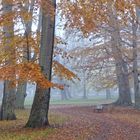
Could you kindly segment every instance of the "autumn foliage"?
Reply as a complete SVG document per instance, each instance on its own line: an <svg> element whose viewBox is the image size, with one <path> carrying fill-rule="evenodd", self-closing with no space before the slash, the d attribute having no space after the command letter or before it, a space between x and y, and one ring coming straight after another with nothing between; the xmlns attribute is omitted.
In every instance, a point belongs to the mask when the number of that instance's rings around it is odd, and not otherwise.
<svg viewBox="0 0 140 140"><path fill-rule="evenodd" d="M1 74L0 80L8 80L13 81L13 85L17 85L18 84L26 81L30 82L34 82L38 83L41 87L45 88L46 87L57 87L61 88L61 86L57 84L51 82L46 79L48 78L44 76L39 65L39 58L40 38L40 34L38 30L27 33L26 29L26 25L30 22L37 24L38 20L38 16L39 16L37 11L39 7L42 7L44 11L48 14L53 15L54 13L54 8L49 0L47 1L43 1L35 0L34 7L33 5L33 10L35 14L32 13L26 9L29 4L31 4L31 1L25 0L27 1L17 0L19 1L14 1L8 0L10 1L5 1L5 3L11 4L13 8L12 12L6 12L1 14L0 19L1 38L0 45L0 66L1 64L0 71L0 76ZM73 73L63 66L56 61L54 61L54 73L56 74L61 73L65 78L70 79L75 78L75 76ZM2 29L11 27L11 26L15 27L14 30L10 29L7 33ZM6 34L11 34L10 38L7 37ZM8 45L8 49L6 49L7 47ZM56 51L58 50L57 48Z"/></svg>

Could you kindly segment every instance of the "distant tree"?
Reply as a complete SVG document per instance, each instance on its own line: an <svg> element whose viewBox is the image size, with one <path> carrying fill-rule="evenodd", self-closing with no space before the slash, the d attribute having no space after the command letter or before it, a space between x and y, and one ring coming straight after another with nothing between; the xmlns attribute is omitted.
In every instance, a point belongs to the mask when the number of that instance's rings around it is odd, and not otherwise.
<svg viewBox="0 0 140 140"><path fill-rule="evenodd" d="M100 61L102 60L103 61L110 58L110 60L114 60L115 66L116 80L119 90L119 97L116 103L118 105L130 105L132 104L131 100L129 82L129 76L130 72L129 65L130 60L127 58L126 51L124 52L122 51L128 49L127 52L129 49L125 47L129 44L128 41L124 40L125 36L122 36L122 32L129 30L130 20L129 14L135 13L134 7L140 5L138 1L134 0L130 1L110 1L109 0L101 1L96 0L92 3L91 1L86 1L84 2L79 0L77 1L66 1L68 0L61 2L60 0L60 5L62 17L66 18L66 27L69 28L76 28L82 32L84 37L88 37L93 38L92 36L102 34L102 31L106 31L108 36L106 40L110 42L110 47L107 46L106 49L105 53L109 53L108 58L100 59ZM103 49L100 54L104 53ZM93 65L93 70L94 68L94 63ZM101 35L102 39L103 35Z"/></svg>
<svg viewBox="0 0 140 140"><path fill-rule="evenodd" d="M112 54L113 52L116 68L117 82L119 90L119 97L116 103L118 105L130 105L132 104L131 100L130 91L129 83L128 72L127 63L123 58L122 52L120 51L121 45L120 28L119 24L118 23L117 16L115 10L113 6L113 2L108 2L108 13L110 18L109 20L109 24L112 28L110 34L111 34L112 50Z"/></svg>

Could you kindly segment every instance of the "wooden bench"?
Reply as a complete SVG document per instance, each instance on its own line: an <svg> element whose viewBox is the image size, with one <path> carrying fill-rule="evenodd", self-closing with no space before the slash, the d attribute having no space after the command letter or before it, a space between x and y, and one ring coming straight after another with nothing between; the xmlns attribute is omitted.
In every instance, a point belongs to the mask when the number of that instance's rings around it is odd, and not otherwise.
<svg viewBox="0 0 140 140"><path fill-rule="evenodd" d="M95 112L101 113L101 111L102 113L104 108L102 104L98 105L96 105L95 108Z"/></svg>
<svg viewBox="0 0 140 140"><path fill-rule="evenodd" d="M94 108L94 112L100 113L103 112L107 112L112 113L113 109L114 111L114 106L111 104L106 104L108 105L104 104L98 104L100 105L96 105Z"/></svg>

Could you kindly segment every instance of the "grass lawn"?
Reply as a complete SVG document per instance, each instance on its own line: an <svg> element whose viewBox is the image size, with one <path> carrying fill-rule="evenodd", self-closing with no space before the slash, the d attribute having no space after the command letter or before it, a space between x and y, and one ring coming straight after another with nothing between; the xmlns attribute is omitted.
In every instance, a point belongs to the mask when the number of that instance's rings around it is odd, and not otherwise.
<svg viewBox="0 0 140 140"><path fill-rule="evenodd" d="M107 100L100 98L93 98L95 99L91 98L93 99L77 99L63 100L59 100L55 99L57 100L52 99L50 102L51 105L91 105L104 104L111 103L115 101L117 99L115 98L108 100ZM32 103L32 100L27 99L25 103L25 106L30 107L31 107Z"/></svg>
<svg viewBox="0 0 140 140"><path fill-rule="evenodd" d="M0 121L0 140L46 140L50 135L54 135L58 131L59 127L58 129L50 128L34 129L28 128L24 128L25 124L28 119L30 111L30 109L26 109L24 110L16 110L16 112L17 120L11 121ZM72 100L67 100L63 101L59 100L51 100L51 104L54 105L92 105L104 103L109 103L115 100L94 99L70 99ZM50 124L55 125L62 125L62 124L70 119L66 114L64 115L55 112L51 112L51 110L49 116ZM30 108L32 103L31 99L26 101L26 106Z"/></svg>
<svg viewBox="0 0 140 140"><path fill-rule="evenodd" d="M101 99L72 99L70 100L51 100L51 104L54 105L58 105L56 104L61 105L61 104L64 105L92 105L103 104L110 103L116 100L114 99L109 100Z"/></svg>
<svg viewBox="0 0 140 140"><path fill-rule="evenodd" d="M55 132L55 129L51 128L35 129L34 130L30 128L24 128L25 125L27 120L28 120L29 114L30 111L26 109L26 110L16 110L17 120L11 121L0 121L0 140L42 140L46 139L48 135ZM63 124L68 118L61 115L55 114L50 113L49 119L51 124Z"/></svg>
<svg viewBox="0 0 140 140"><path fill-rule="evenodd" d="M50 119L50 124L57 126L55 127L37 129L25 128L24 127L28 119L30 111L29 109L23 110L17 110L16 112L17 116L17 120L11 121L0 121L0 140L87 140L91 139L90 140L94 139L103 140L104 136L107 140L139 140L140 136L140 111L133 108L127 108L115 107L111 110L106 110L102 113L98 113L93 111L93 107L91 106L77 106L73 107L67 106L63 108L62 106L59 106L55 105L57 106L51 108L50 110L49 121Z"/></svg>

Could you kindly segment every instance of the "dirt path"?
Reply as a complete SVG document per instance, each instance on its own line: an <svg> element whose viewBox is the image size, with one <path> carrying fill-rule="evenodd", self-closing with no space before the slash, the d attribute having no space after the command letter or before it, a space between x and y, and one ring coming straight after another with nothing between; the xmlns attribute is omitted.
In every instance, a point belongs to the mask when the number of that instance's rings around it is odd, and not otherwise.
<svg viewBox="0 0 140 140"><path fill-rule="evenodd" d="M95 113L93 107L84 107L64 106L65 107L59 106L54 106L56 107L51 107L51 111L57 113L67 116L70 118L63 126L56 130L55 134L49 136L48 140L140 140L140 112L132 109L116 108L110 111L106 111L102 113Z"/></svg>

